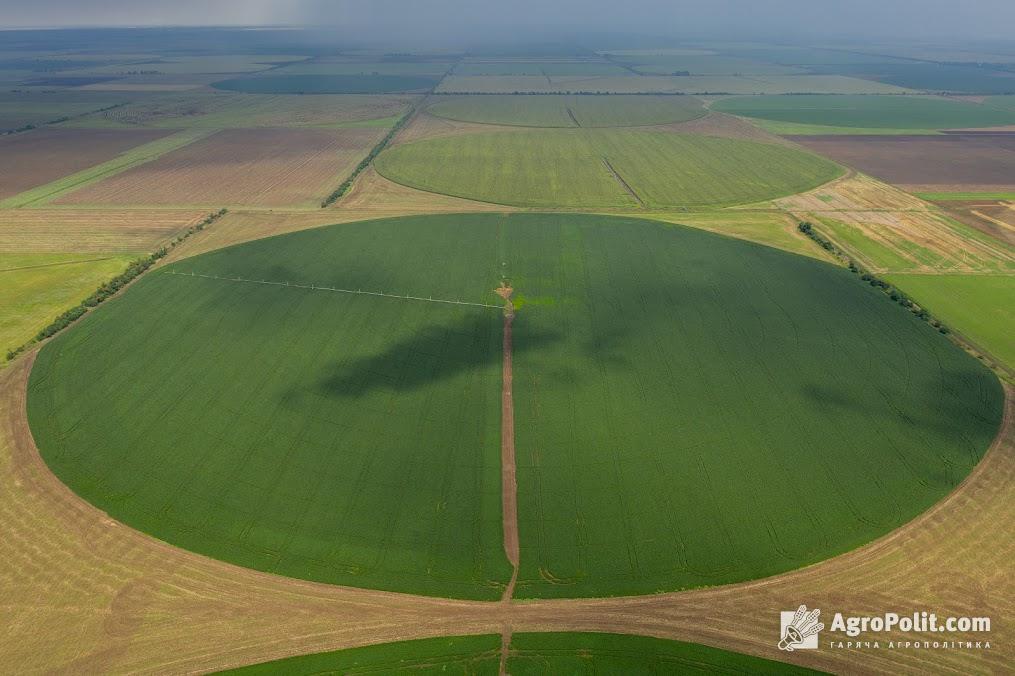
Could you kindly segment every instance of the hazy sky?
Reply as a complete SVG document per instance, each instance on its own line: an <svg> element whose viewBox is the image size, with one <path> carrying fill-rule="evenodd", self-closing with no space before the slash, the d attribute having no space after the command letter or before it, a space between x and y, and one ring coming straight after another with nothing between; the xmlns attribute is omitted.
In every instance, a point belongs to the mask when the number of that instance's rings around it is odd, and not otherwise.
<svg viewBox="0 0 1015 676"><path fill-rule="evenodd" d="M1010 38L1015 24L1015 0L706 0L353 0L0 0L0 27L36 26L328 24L369 34L406 35L440 40L446 37L493 35L510 38L511 33L545 31L565 26L581 30L642 32L656 35L711 34L738 36L754 33L787 38L811 35L869 35L873 36Z"/></svg>

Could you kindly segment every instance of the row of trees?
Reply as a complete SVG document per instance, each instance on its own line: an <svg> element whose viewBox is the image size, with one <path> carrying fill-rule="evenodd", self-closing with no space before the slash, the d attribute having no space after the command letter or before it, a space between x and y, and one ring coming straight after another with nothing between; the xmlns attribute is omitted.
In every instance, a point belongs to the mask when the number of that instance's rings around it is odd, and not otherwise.
<svg viewBox="0 0 1015 676"><path fill-rule="evenodd" d="M798 223L798 230L827 251L846 263L850 271L859 276L861 280L873 287L878 288L894 301L934 327L942 334L946 334L950 332L946 326L909 298L905 293L866 270L844 251L835 244L814 229L813 224L807 221Z"/></svg>
<svg viewBox="0 0 1015 676"><path fill-rule="evenodd" d="M103 284L78 305L62 313L52 322L41 330L31 341L8 351L6 356L8 361L13 359L31 345L51 337L73 323L90 310L114 295L150 268L159 260L166 256L170 251L192 235L200 231L226 214L227 209L222 209L209 215L199 223L189 228L164 246L160 247L148 256L131 262L125 271Z"/></svg>
<svg viewBox="0 0 1015 676"><path fill-rule="evenodd" d="M370 164L390 142L394 137L404 126L416 109L414 106L403 116L360 162L345 181L322 201L321 208L328 207L344 195L361 172L367 168Z"/></svg>

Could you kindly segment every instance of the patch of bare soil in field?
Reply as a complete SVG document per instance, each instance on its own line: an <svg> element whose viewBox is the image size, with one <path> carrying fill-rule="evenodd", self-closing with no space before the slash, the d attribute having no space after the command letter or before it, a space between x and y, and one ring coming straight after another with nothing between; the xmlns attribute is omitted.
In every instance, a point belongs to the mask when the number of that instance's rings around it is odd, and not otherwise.
<svg viewBox="0 0 1015 676"><path fill-rule="evenodd" d="M418 190L391 181L381 176L370 166L361 173L347 194L333 206L332 211L349 212L368 212L376 215L375 217L416 214L485 211L514 211L514 208L491 204Z"/></svg>
<svg viewBox="0 0 1015 676"><path fill-rule="evenodd" d="M986 200L958 202L951 201L938 203L940 207L955 219L999 240L1011 246L1015 246L1015 202Z"/></svg>
<svg viewBox="0 0 1015 676"><path fill-rule="evenodd" d="M1014 634L1004 619L1015 616L1015 583L1010 569L1015 552L1015 438L1010 390L1002 432L979 465L953 493L918 519L865 547L805 569L754 582L685 592L626 598L511 602L466 602L316 584L251 571L179 550L117 523L73 494L50 473L35 448L25 417L25 387L34 354L28 354L0 373L0 558L0 593L4 606L4 631L0 633L0 669L9 672L187 672L216 670L295 655L412 638L512 631L608 631L691 641L835 672L1003 673L1012 663ZM893 649L796 651L793 655L778 651L779 610L796 608L801 602L829 613L861 614L928 609L942 616L990 616L994 621L990 650ZM859 635L855 640L914 639L906 634ZM966 634L961 639L982 640L984 635Z"/></svg>
<svg viewBox="0 0 1015 676"><path fill-rule="evenodd" d="M714 111L710 112L704 116L690 121L645 127L645 129L683 133L769 143L790 146L795 146L795 144L779 136L770 133L759 127L737 117Z"/></svg>
<svg viewBox="0 0 1015 676"><path fill-rule="evenodd" d="M525 131L526 127L477 123L453 120L432 115L423 110L415 115L409 124L398 133L391 143L392 146L430 138L463 134L496 131Z"/></svg>

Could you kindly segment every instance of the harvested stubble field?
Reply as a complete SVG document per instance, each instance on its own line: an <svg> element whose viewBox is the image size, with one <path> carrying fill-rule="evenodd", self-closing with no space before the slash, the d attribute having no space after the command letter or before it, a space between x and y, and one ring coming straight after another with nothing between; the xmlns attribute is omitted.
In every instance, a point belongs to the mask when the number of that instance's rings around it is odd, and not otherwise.
<svg viewBox="0 0 1015 676"><path fill-rule="evenodd" d="M484 133L450 136L397 145L380 154L374 165L381 176L414 188L471 199L515 206L579 208L718 206L759 201L809 189L835 178L842 172L838 166L819 157L784 146L718 138L636 130L580 130L575 129Z"/></svg>
<svg viewBox="0 0 1015 676"><path fill-rule="evenodd" d="M207 211L191 210L140 209L101 210L97 209L39 208L28 209L0 210L0 253L61 253L69 251L90 253L117 252L145 253L151 251L183 230L195 224L207 215Z"/></svg>
<svg viewBox="0 0 1015 676"><path fill-rule="evenodd" d="M110 160L134 147L168 136L170 132L166 130L100 130L68 129L48 127L30 132L0 137L0 200Z"/></svg>
<svg viewBox="0 0 1015 676"><path fill-rule="evenodd" d="M312 129L243 129L225 130L156 159L61 197L56 203L74 205L95 204L180 206L191 205L311 206L315 204L341 181L384 134L384 129L363 128L334 130Z"/></svg>
<svg viewBox="0 0 1015 676"><path fill-rule="evenodd" d="M842 269L772 249L649 221L586 216L520 214L423 217L334 226L261 241L189 259L151 274L43 349L32 375L28 410L36 439L50 465L69 486L116 518L170 542L254 568L331 582L472 598L498 598L510 573L501 545L499 477L500 311L494 289L506 275L515 289L514 390L521 554L517 594L526 597L608 595L651 592L754 578L801 566L862 544L913 517L949 491L974 465L998 425L1001 390L990 372L930 328ZM492 303L494 307L460 306L237 281L236 277ZM786 522L782 515L803 505L808 518Z"/></svg>
<svg viewBox="0 0 1015 676"><path fill-rule="evenodd" d="M456 120L489 124L563 128L586 127L629 127L684 122L707 114L697 98L681 96L557 96L553 95L537 96L484 95L467 97L441 98L427 108L432 115Z"/></svg>
<svg viewBox="0 0 1015 676"><path fill-rule="evenodd" d="M1015 192L1015 133L981 134L972 133L931 136L796 136L793 140L820 154L913 192Z"/></svg>
<svg viewBox="0 0 1015 676"><path fill-rule="evenodd" d="M866 176L852 175L809 192L778 200L776 204L801 220L811 220L831 239L874 272L991 273L1015 271L1015 249L1002 241L951 218L948 214L910 194Z"/></svg>

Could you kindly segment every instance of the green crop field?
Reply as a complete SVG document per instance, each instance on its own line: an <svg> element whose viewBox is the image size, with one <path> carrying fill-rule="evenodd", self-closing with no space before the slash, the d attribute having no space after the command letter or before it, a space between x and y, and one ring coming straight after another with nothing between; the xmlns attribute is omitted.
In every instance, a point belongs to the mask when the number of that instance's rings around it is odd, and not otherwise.
<svg viewBox="0 0 1015 676"><path fill-rule="evenodd" d="M404 92L425 91L431 89L440 80L438 76L415 75L355 74L338 74L332 75L320 74L270 75L223 80L212 84L215 88L252 94L378 94Z"/></svg>
<svg viewBox="0 0 1015 676"><path fill-rule="evenodd" d="M50 253L28 254L0 253L0 351L0 364L7 350L18 347L33 337L62 312L85 298L102 283L122 272L133 256L121 254L54 254Z"/></svg>
<svg viewBox="0 0 1015 676"><path fill-rule="evenodd" d="M552 95L534 96L485 95L460 97L439 101L427 109L431 114L455 120L493 124L541 127L627 127L681 122L702 117L706 112L698 99L682 96L640 96Z"/></svg>
<svg viewBox="0 0 1015 676"><path fill-rule="evenodd" d="M927 308L944 322L990 352L1009 367L1015 370L1015 342L1012 338L1015 334L1015 275L935 275L899 274L887 276L888 280Z"/></svg>
<svg viewBox="0 0 1015 676"><path fill-rule="evenodd" d="M43 348L31 374L28 417L43 458L67 486L118 520L177 545L245 566L313 580L456 597L497 599L510 573L501 545L500 461L501 309L428 302L429 298L498 304L493 289L505 276L516 289L514 400L522 556L517 597L553 597L643 593L751 579L799 567L860 545L913 518L955 486L979 459L999 424L1003 393L994 375L940 334L843 269L766 247L646 220L563 214L485 214L404 218L334 226L253 242L160 267ZM321 285L418 297L414 300L322 290Z"/></svg>
<svg viewBox="0 0 1015 676"><path fill-rule="evenodd" d="M66 126L97 128L113 127L204 128L208 129L270 127L346 127L372 124L390 125L404 113L414 97L409 95L394 95L324 94L312 96L245 94L231 92L202 90L195 92L165 94L134 101L127 105L81 117L70 122Z"/></svg>
<svg viewBox="0 0 1015 676"><path fill-rule="evenodd" d="M798 124L867 129L889 129L903 133L908 130L929 130L999 126L1015 123L1015 110L1006 110L999 106L932 97L888 96L825 96L801 95L797 96L768 96L728 98L716 102L711 108L717 111L778 122Z"/></svg>
<svg viewBox="0 0 1015 676"><path fill-rule="evenodd" d="M810 189L841 175L841 168L826 159L783 146L719 138L633 130L554 130L470 134L431 139L394 147L378 156L375 166L385 178L419 189L500 204L535 207L595 208L636 207L719 206L765 200Z"/></svg>
<svg viewBox="0 0 1015 676"><path fill-rule="evenodd" d="M512 674L612 674L625 676L639 674L803 674L816 673L792 665L697 644L645 637L602 633L517 633L512 635L506 671ZM327 673L492 674L498 674L501 638L495 634L398 642L301 656L259 664L226 672L236 676L257 676L261 674L296 676Z"/></svg>

